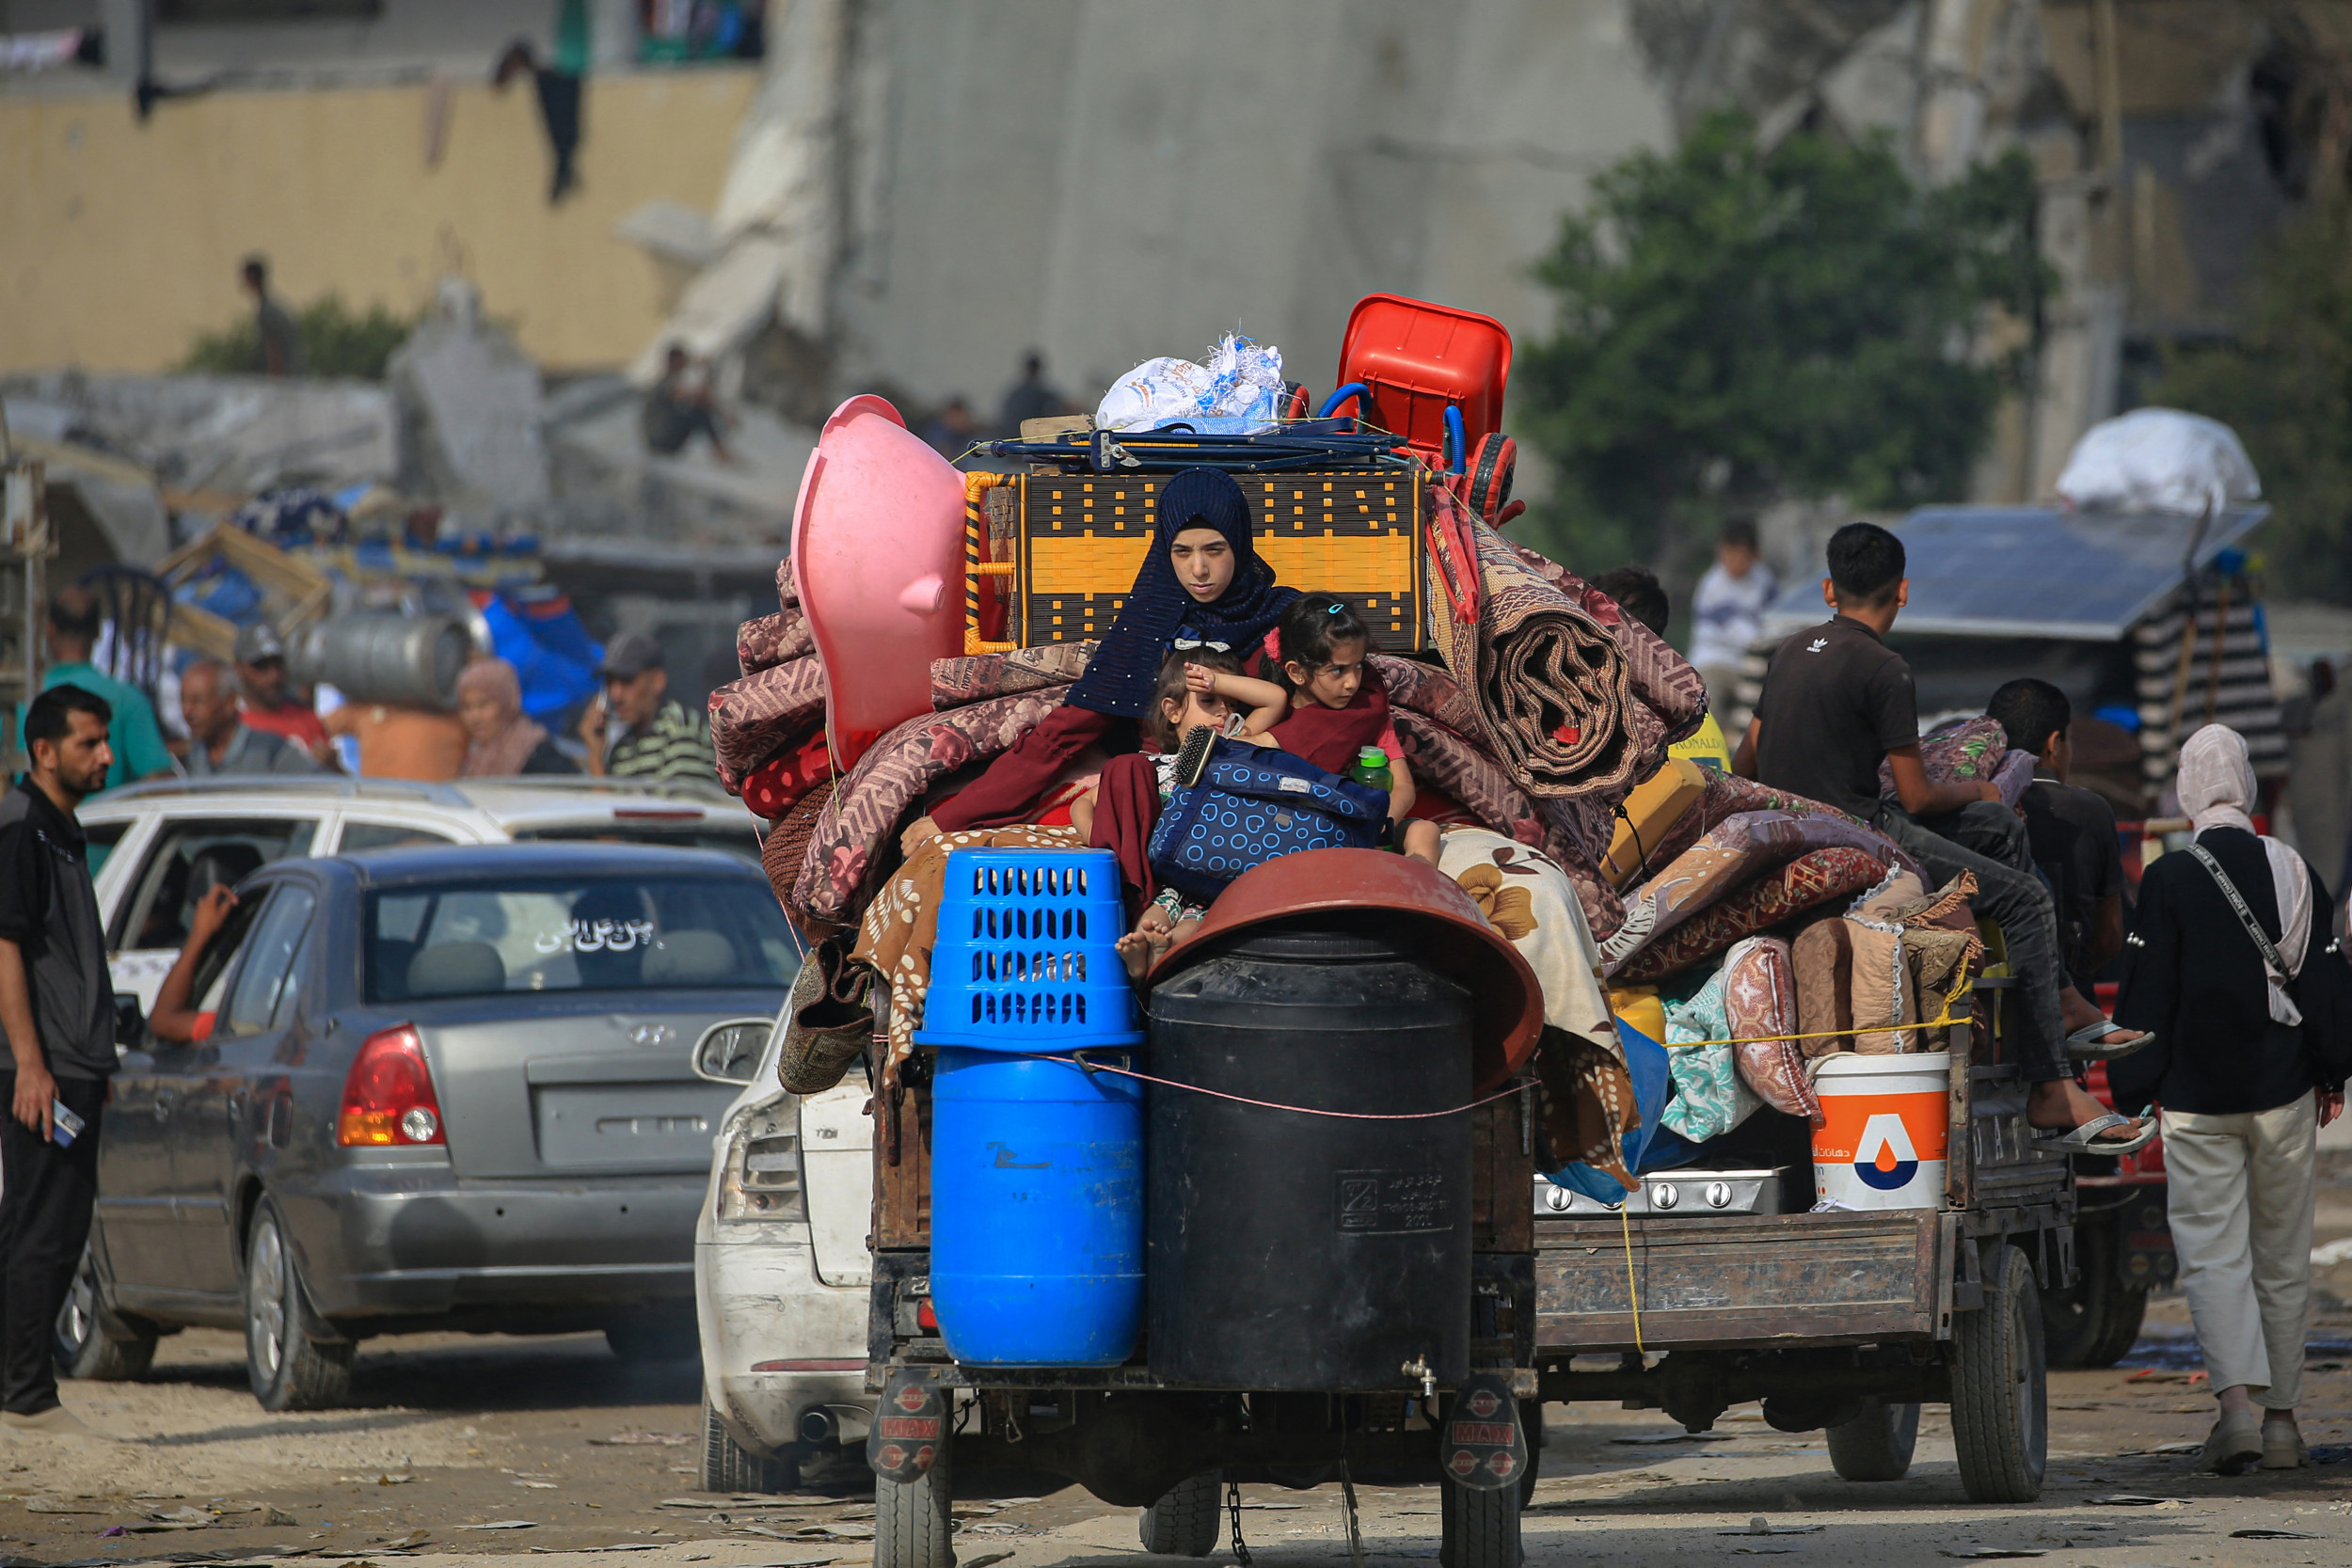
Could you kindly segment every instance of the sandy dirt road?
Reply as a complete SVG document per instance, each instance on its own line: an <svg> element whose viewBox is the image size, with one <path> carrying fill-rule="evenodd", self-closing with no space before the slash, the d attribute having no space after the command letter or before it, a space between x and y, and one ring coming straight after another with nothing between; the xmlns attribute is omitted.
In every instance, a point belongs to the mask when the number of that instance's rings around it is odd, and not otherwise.
<svg viewBox="0 0 2352 1568"><path fill-rule="evenodd" d="M17 1437L0 1443L0 1548L12 1563L256 1562L276 1559L441 1568L522 1554L601 1568L703 1563L712 1568L802 1568L870 1560L871 1486L847 1466L836 1490L739 1499L692 1492L698 1386L692 1366L633 1368L612 1357L599 1338L388 1339L363 1348L353 1409L278 1417L259 1411L245 1388L240 1344L229 1334L193 1331L167 1339L146 1381L67 1386L67 1402L119 1441L95 1444ZM1531 1563L1731 1563L1766 1558L1862 1568L1958 1560L1993 1547L2036 1554L2052 1568L2352 1563L2352 1462L2233 1480L2197 1476L2176 1448L2201 1439L2212 1418L2177 1298L2158 1303L2137 1361L2149 1370L2053 1373L2050 1486L2036 1506L1979 1508L1961 1495L1942 1411L1927 1413L1914 1472L1901 1482L1860 1485L1835 1478L1820 1435L1772 1433L1753 1405L1736 1407L1705 1440L1692 1440L1660 1412L1555 1406L1526 1544ZM969 1477L958 1550L963 1568L1040 1568L1141 1558L1132 1513L1038 1477ZM1244 1531L1261 1563L1347 1560L1337 1487L1306 1492L1249 1487ZM2352 1461L2352 1320L2319 1324L2307 1433L2328 1458ZM1435 1560L1438 1527L1435 1490L1359 1488L1368 1560ZM2292 1531L2292 1539L2237 1538L2249 1528Z"/></svg>

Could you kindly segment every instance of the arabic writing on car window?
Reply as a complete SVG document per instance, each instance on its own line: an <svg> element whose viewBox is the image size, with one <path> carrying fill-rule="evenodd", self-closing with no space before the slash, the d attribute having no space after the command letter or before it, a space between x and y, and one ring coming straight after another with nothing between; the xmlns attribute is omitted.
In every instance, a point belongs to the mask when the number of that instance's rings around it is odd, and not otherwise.
<svg viewBox="0 0 2352 1568"><path fill-rule="evenodd" d="M626 952L654 945L655 925L648 920L575 919L561 928L540 931L532 941L537 952L546 956L560 953Z"/></svg>

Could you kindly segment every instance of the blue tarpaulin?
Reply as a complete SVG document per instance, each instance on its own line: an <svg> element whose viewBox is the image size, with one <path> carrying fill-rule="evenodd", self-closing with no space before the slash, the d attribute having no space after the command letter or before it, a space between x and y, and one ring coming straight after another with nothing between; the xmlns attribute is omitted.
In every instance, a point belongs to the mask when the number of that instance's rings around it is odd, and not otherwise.
<svg viewBox="0 0 2352 1568"><path fill-rule="evenodd" d="M589 637L566 597L544 589L534 594L493 594L480 607L489 627L494 653L513 664L518 674L525 713L542 722L588 699L596 689L596 672L603 655L603 647Z"/></svg>
<svg viewBox="0 0 2352 1568"><path fill-rule="evenodd" d="M1628 1170L1638 1174L1649 1164L1645 1157L1661 1138L1686 1143L1660 1125L1672 1088L1667 1049L1618 1017L1615 1024L1634 1092L1640 1125L1621 1136L1622 1156ZM1581 1161L1548 1175L1549 1181L1612 1207L1624 1203L1628 1195L1616 1179Z"/></svg>

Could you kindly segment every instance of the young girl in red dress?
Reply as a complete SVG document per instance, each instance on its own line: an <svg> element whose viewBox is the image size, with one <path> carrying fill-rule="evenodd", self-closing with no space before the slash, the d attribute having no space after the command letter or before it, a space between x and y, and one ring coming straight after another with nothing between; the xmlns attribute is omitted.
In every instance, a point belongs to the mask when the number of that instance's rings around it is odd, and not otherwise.
<svg viewBox="0 0 2352 1568"><path fill-rule="evenodd" d="M1368 665L1371 634L1363 622L1343 599L1329 594L1309 593L1291 603L1268 641L1290 694L1290 712L1269 733L1280 748L1333 773L1343 773L1363 748L1376 747L1386 754L1391 778L1390 812L1392 830L1404 852L1435 867L1438 863L1439 833L1436 823L1408 816L1417 798L1414 780L1391 720L1384 688Z"/></svg>

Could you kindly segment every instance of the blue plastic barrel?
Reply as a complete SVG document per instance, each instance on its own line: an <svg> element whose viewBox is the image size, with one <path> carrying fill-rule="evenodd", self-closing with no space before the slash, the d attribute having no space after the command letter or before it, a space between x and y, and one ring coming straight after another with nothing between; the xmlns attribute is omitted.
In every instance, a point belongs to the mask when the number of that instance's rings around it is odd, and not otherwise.
<svg viewBox="0 0 2352 1568"><path fill-rule="evenodd" d="M948 1351L961 1364L1022 1367L1104 1367L1123 1364L1136 1350L1145 1307L1144 1097L1137 1080L993 1050L940 1049L932 1098L932 1304ZM1127 1069L1136 1065L1133 1053L1094 1051L1093 1059Z"/></svg>

